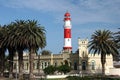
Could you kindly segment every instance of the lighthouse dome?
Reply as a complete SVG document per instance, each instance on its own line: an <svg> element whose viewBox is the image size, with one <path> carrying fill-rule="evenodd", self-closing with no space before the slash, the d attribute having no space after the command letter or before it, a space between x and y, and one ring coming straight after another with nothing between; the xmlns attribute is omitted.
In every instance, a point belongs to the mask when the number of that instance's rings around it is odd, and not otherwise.
<svg viewBox="0 0 120 80"><path fill-rule="evenodd" d="M66 17L70 17L70 13L68 12L66 12L64 16Z"/></svg>

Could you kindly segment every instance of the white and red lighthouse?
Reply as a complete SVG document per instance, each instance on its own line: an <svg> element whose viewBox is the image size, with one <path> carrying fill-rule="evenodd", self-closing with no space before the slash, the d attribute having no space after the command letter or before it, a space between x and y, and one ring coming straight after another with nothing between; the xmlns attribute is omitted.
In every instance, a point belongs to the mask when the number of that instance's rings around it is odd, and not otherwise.
<svg viewBox="0 0 120 80"><path fill-rule="evenodd" d="M68 12L66 12L64 16L64 45L63 50L66 51L71 52L72 50L71 37L71 22L70 13Z"/></svg>

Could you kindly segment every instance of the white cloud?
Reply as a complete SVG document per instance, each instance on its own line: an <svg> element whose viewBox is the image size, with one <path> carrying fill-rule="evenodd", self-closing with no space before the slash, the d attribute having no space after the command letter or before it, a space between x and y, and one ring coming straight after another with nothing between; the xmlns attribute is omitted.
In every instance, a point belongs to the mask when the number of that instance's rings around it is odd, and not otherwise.
<svg viewBox="0 0 120 80"><path fill-rule="evenodd" d="M70 1L66 0L5 0L7 1L2 1L2 3L0 3L1 4L8 7L17 8L28 8L36 10L43 12L48 12L57 13L53 15L55 15L55 17L59 17L59 14L63 14L66 10L69 10L71 12L73 21L76 24L80 24L92 22L97 22L114 23L120 23L120 0L75 0L77 1L73 0L68 0Z"/></svg>
<svg viewBox="0 0 120 80"><path fill-rule="evenodd" d="M62 38L59 36L64 33L60 30L63 30L61 26L63 25L62 21L63 17L63 15L67 9L70 13L71 13L73 29L72 32L73 33L72 37L75 37L72 39L74 43L73 44L75 49L75 44L76 46L77 42L76 38L79 37L89 37L95 30L100 29L109 29L113 31L117 31L117 29L120 24L120 0L0 0L0 8L5 7L9 8L8 9L4 8L7 10L13 8L12 11L15 7L15 10L17 10L20 12L19 10L23 11L24 10L25 10L29 12L32 12L28 10L30 10L38 12L38 14L41 13L44 13L48 18L51 14L52 15L52 19L50 23L49 23L50 25L49 26L46 22L45 25L47 26L46 28L48 32L47 35L48 44L47 46L53 49L50 50L54 50L61 49L59 48L53 47L53 45L59 44L57 45L62 46ZM56 30L54 33L55 34L54 37L55 39L52 39L51 37L51 33L52 35L54 34L50 32L54 32L52 31ZM58 37L57 40L58 41L53 41L56 40L56 35ZM23 15L20 13L17 14L23 16ZM54 30L51 27L51 26L54 27ZM55 22L55 24L51 24L54 22ZM6 21L5 17L2 21L5 19ZM43 14L41 15L45 16ZM46 15L49 14L49 16ZM58 52L60 50L56 51ZM59 42L60 40L61 42ZM3 12L4 14L4 11ZM8 15L9 17L9 14ZM43 22L44 24L44 21ZM99 23L96 23L97 22ZM58 39L59 38L61 39ZM52 45L51 44L52 42ZM76 47L77 49L77 46Z"/></svg>
<svg viewBox="0 0 120 80"><path fill-rule="evenodd" d="M78 5L80 9L80 10L77 15L81 15L80 18L81 18L80 20L78 16L75 22L77 21L81 21L82 23L87 22L100 22L115 23L119 23L120 21L119 22L120 18L120 12L119 8L120 10L120 6L119 3L120 5L120 0L113 0L115 1L111 0L80 0L79 4Z"/></svg>

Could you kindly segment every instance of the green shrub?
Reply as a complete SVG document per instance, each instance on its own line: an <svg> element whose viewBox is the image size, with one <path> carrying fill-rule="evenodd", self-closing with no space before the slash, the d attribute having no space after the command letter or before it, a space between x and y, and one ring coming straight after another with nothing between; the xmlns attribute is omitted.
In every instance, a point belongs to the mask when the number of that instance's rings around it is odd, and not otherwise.
<svg viewBox="0 0 120 80"><path fill-rule="evenodd" d="M60 72L61 72L65 73L70 72L71 68L67 65L62 65L60 66L56 69Z"/></svg>
<svg viewBox="0 0 120 80"><path fill-rule="evenodd" d="M68 76L67 79L70 80L80 80L80 77L74 76ZM82 80L82 79L81 78L81 80Z"/></svg>
<svg viewBox="0 0 120 80"><path fill-rule="evenodd" d="M56 67L52 66L49 66L45 68L44 71L45 74L54 74L55 70L56 72Z"/></svg>

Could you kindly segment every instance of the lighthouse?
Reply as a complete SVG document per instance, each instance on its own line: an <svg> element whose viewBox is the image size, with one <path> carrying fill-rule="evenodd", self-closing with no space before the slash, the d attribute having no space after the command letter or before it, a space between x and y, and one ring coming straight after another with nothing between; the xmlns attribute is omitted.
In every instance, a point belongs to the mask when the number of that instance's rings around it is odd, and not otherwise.
<svg viewBox="0 0 120 80"><path fill-rule="evenodd" d="M64 15L64 44L63 51L67 52L65 51L70 52L72 51L71 36L71 26L72 28L71 23L70 13L68 12L67 11Z"/></svg>

